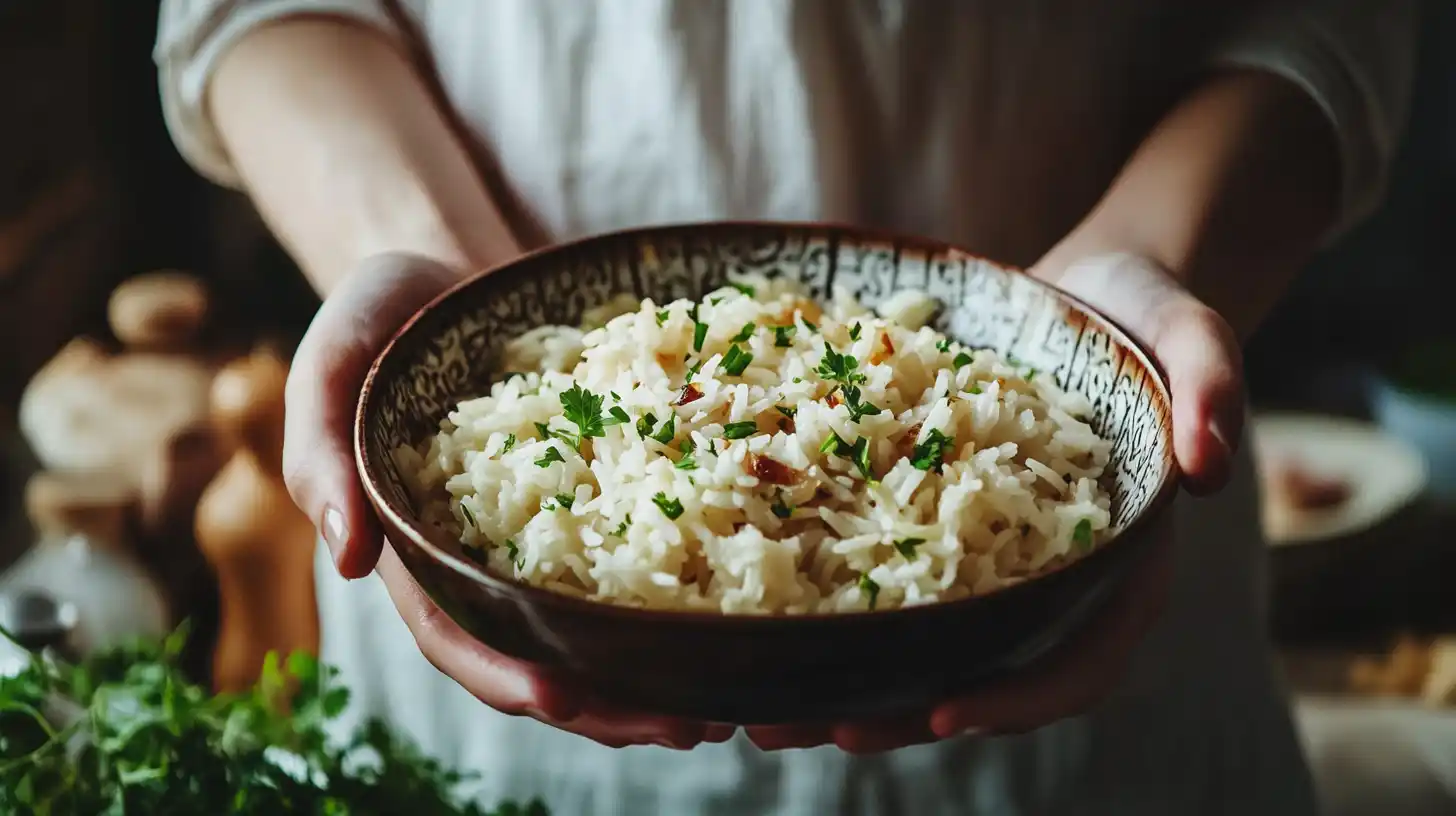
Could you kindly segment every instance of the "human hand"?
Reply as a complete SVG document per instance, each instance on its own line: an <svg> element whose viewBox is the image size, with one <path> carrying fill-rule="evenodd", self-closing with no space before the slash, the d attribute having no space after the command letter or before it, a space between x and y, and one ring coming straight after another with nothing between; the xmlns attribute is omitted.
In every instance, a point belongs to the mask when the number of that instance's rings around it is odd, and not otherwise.
<svg viewBox="0 0 1456 816"><path fill-rule="evenodd" d="M373 258L346 279L326 299L301 342L291 366L286 393L284 473L292 498L319 528L340 574L353 580L377 571L421 650L431 663L483 702L504 713L527 716L610 746L653 744L686 749L705 741L724 741L734 729L627 710L598 699L587 690L554 676L548 671L491 650L468 635L428 598L387 544L357 476L352 440L356 404L367 370L388 339L419 308L462 278L460 271L417 256L387 255Z"/></svg>
<svg viewBox="0 0 1456 816"><path fill-rule="evenodd" d="M1166 599L1172 552L1164 540L1171 535L1171 517L1165 515L1153 552L1081 633L1039 663L1002 680L927 709L866 721L748 728L746 733L764 750L832 744L853 752L882 751L968 733L1018 733L1088 711L1117 686L1135 649L1160 612ZM1219 489L1227 479L1234 445L1240 437L1244 412L1240 348L1228 323L1185 290L1168 271L1142 256L1118 253L1093 256L1064 266L1049 263L1030 272L1070 293L1105 314L1145 344L1168 377L1172 400L1175 456L1190 491L1204 493Z"/></svg>

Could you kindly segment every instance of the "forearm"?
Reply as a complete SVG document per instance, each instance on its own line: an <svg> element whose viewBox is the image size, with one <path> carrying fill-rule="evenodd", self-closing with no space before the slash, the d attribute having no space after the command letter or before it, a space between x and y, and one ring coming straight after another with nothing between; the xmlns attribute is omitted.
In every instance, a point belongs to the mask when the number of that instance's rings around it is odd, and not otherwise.
<svg viewBox="0 0 1456 816"><path fill-rule="evenodd" d="M1232 72L1213 77L1168 114L1140 146L1093 212L1039 264L1036 271L1054 282L1059 273L1078 258L1112 251L1140 253L1170 269L1195 295L1222 314L1242 338L1252 332L1335 223L1339 207L1340 167L1337 140L1327 117L1301 89L1277 76L1256 72Z"/></svg>
<svg viewBox="0 0 1456 816"><path fill-rule="evenodd" d="M414 67L396 44L366 27L330 18L292 18L257 30L238 43L221 62L209 90L210 113L244 185L270 227L319 291L325 294L364 258L385 251L415 252L470 271L517 255L518 245L460 143Z"/></svg>

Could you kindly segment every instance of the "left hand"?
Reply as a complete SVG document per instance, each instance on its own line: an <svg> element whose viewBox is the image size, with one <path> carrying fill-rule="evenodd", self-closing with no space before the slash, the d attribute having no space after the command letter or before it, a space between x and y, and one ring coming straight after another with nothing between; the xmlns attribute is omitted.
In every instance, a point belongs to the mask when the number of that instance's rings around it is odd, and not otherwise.
<svg viewBox="0 0 1456 816"><path fill-rule="evenodd" d="M863 721L752 727L745 730L753 741L765 750L833 744L852 752L882 751L971 733L1020 733L1090 710L1118 685L1137 645L1161 612L1172 567L1172 547L1159 545L1085 629L1038 664L958 698L899 716ZM1072 294L1111 318L1145 345L1166 373L1172 397L1175 456L1190 492L1207 493L1221 488L1228 478L1233 448L1241 436L1244 412L1241 353L1236 336L1225 320L1190 294L1169 271L1143 256L1116 253L1098 255L1064 266L1040 265L1030 273Z"/></svg>

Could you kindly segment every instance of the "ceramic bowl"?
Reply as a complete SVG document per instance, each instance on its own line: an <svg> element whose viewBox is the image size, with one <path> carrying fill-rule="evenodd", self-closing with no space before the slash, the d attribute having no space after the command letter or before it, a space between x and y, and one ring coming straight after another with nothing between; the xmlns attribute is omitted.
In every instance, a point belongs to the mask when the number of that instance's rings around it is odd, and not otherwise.
<svg viewBox="0 0 1456 816"><path fill-rule="evenodd" d="M830 226L717 223L652 228L605 235L543 250L466 281L427 305L398 333L373 366L361 394L356 423L356 453L362 479L392 545L423 589L465 630L497 651L563 671L623 704L719 722L755 724L862 716L919 706L1031 661L1062 640L1110 593L1156 541L1152 517L1169 510L1177 485L1167 386L1147 355L1121 329L1070 297L1015 271L936 242ZM567 597L488 573L463 555L458 544L428 534L388 453L401 444L417 445L432 435L457 401L485 393L497 372L491 367L506 341L544 323L578 325L584 312L623 292L660 302L701 296L741 273L796 279L821 300L845 286L871 308L907 286L923 289L946 304L934 325L967 345L1011 355L1087 397L1095 408L1090 423L1113 444L1111 538L1087 557L1014 586L969 599L903 609L803 616L747 616L640 610Z"/></svg>

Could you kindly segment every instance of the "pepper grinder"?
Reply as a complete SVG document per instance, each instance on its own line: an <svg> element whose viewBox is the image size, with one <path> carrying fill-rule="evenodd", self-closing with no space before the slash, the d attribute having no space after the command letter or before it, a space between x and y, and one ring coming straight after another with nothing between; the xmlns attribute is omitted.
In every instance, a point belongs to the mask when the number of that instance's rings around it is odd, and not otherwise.
<svg viewBox="0 0 1456 816"><path fill-rule="evenodd" d="M213 683L218 691L242 691L256 683L267 652L318 651L318 623L313 577L314 525L292 502L282 478L284 388L288 370L282 359L270 351L260 350L226 365L215 378L211 395L213 423L220 435L236 444L233 455L203 493L196 515L197 545L216 574L220 599L220 624L213 664Z"/></svg>

